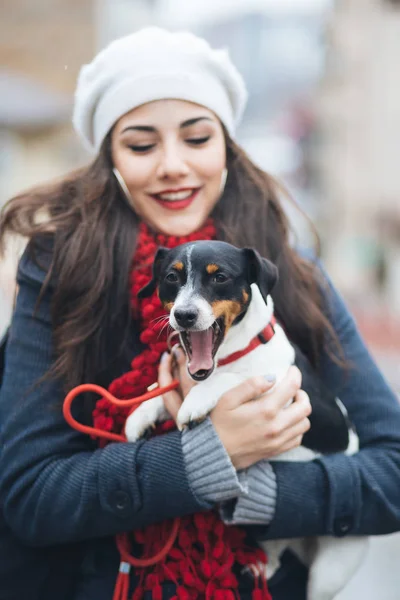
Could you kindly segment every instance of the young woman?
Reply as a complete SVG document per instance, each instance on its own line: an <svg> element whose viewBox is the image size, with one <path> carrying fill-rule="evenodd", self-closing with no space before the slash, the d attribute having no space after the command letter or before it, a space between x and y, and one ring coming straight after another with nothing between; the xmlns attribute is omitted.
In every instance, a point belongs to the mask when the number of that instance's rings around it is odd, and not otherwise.
<svg viewBox="0 0 400 600"><path fill-rule="evenodd" d="M13 199L1 213L0 240L12 231L30 238L18 270L19 293L7 345L4 377L0 393L1 456L0 598L10 600L112 600L119 564L115 535L133 530L132 550L137 556L158 537L167 520L181 516L185 531L176 542L173 556L152 570L132 569L128 598L270 598L260 579L242 568L247 559L259 560L254 540L320 535L383 534L400 529L400 408L360 338L352 318L316 261L301 256L288 243L288 222L279 200L279 188L272 178L255 166L232 139L247 98L243 82L225 52L212 50L206 42L188 33L170 33L153 27L113 42L81 70L75 98L74 127L95 154L92 164L57 183ZM362 450L351 458L339 453L302 464L268 462L271 457L299 445L309 426L310 403L296 368L266 397L272 378L252 378L225 395L207 420L182 434L175 430L135 443L110 443L105 446L67 426L60 409L66 392L85 381L105 386L118 398L136 397L157 379L158 365L166 343L154 333L160 306L140 303L135 294L149 277L152 257L158 244L172 247L186 240L212 238L255 248L279 267L280 280L273 294L278 316L289 336L304 352L327 386L338 393L357 429ZM268 585L274 600L303 599L308 572L289 552L282 557L282 566ZM124 416L96 397L89 396L74 405L77 419L121 432ZM177 354L181 391L165 394L165 402L173 416L188 388L183 357ZM158 371L160 385L171 381L171 358L165 354ZM219 513L231 524L225 527ZM296 402L283 409L293 396Z"/></svg>

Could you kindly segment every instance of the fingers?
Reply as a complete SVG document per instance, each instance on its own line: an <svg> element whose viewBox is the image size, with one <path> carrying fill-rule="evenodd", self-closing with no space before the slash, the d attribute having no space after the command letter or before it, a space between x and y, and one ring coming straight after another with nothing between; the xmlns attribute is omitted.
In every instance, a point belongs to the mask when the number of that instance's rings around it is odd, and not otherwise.
<svg viewBox="0 0 400 600"><path fill-rule="evenodd" d="M264 401L274 414L284 407L295 397L301 386L302 377L299 369L295 366L291 366L288 370L286 374L276 387L272 393L266 397Z"/></svg>
<svg viewBox="0 0 400 600"><path fill-rule="evenodd" d="M269 446L272 456L278 455L300 445L304 434L309 430L311 425L308 417L311 412L311 406L308 395L304 391L300 390L296 395L293 404L286 409L282 409L275 419L268 424L266 434L269 440Z"/></svg>
<svg viewBox="0 0 400 600"><path fill-rule="evenodd" d="M163 394L163 398L165 406L168 411L175 420L184 398L188 394L190 390L196 383L192 380L188 374L186 364L186 357L183 350L176 346L171 354L165 353L162 357L159 368L159 376L158 381L160 388L169 385L176 378L180 383L178 390L173 390Z"/></svg>
<svg viewBox="0 0 400 600"><path fill-rule="evenodd" d="M278 454L300 446L302 442L304 434L309 430L311 426L310 421L307 416L299 420L296 424L286 430L282 436L282 442L278 450ZM309 404L308 396L303 391L298 393L306 395Z"/></svg>
<svg viewBox="0 0 400 600"><path fill-rule="evenodd" d="M279 448L276 452L271 454L271 457L276 456L283 453L298 447L301 445L302 441L303 435L300 435L295 437L290 440L285 444Z"/></svg>
<svg viewBox="0 0 400 600"><path fill-rule="evenodd" d="M240 405L258 398L272 388L275 384L275 380L268 381L267 379L261 376L257 376L248 379L242 383L236 386L221 396L220 402L226 408L235 409Z"/></svg>
<svg viewBox="0 0 400 600"><path fill-rule="evenodd" d="M160 365L159 363L158 380L159 386L162 387L166 386L172 383L173 379L172 368L172 354L164 353L161 358Z"/></svg>
<svg viewBox="0 0 400 600"><path fill-rule="evenodd" d="M268 442L268 457L280 455L290 449L292 449L301 445L304 434L310 429L310 422L308 418L304 418L291 428L281 431L280 428L272 428L267 436Z"/></svg>
<svg viewBox="0 0 400 600"><path fill-rule="evenodd" d="M300 421L308 417L312 411L311 404L307 393L302 390L299 390L296 395L292 404L280 412L279 417L279 421L282 429L288 429L296 425Z"/></svg>
<svg viewBox="0 0 400 600"><path fill-rule="evenodd" d="M173 355L166 353L162 356L159 368L158 385L162 387L169 385L174 379L172 371L173 369ZM164 404L167 410L175 420L182 403L182 397L179 392L175 390L170 390L172 391L163 394L163 398Z"/></svg>
<svg viewBox="0 0 400 600"><path fill-rule="evenodd" d="M282 444L284 444L295 438L299 436L302 438L305 433L310 429L310 420L306 417L297 422L296 424L289 428L284 431L282 435Z"/></svg>
<svg viewBox="0 0 400 600"><path fill-rule="evenodd" d="M190 390L197 383L193 380L192 380L188 373L187 366L187 359L185 354L182 349L177 345L173 350L173 354L175 358L175 362L176 366L174 370L174 377L180 381L180 386L182 393L183 397L186 397Z"/></svg>
<svg viewBox="0 0 400 600"><path fill-rule="evenodd" d="M234 388L230 390L221 397L220 402L229 403L232 409L240 405L258 398L262 395L270 391L275 385L275 380L269 380L265 377L257 376L248 379ZM270 411L275 414L295 396L301 385L301 373L297 367L293 366L289 368L288 372L272 393L267 395L266 402L266 407L269 407ZM256 404L256 410L260 410Z"/></svg>

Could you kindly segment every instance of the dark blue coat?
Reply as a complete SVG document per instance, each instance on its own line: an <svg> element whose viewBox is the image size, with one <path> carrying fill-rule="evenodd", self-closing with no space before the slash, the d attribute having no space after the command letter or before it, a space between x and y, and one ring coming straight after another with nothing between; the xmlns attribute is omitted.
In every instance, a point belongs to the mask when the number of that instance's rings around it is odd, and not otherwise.
<svg viewBox="0 0 400 600"><path fill-rule="evenodd" d="M51 286L46 292L34 319L32 315L45 274L25 254L20 264L18 278L20 288L6 356L6 368L0 395L1 452L0 459L0 600L111 600L118 564L113 536L153 522L210 508L208 503L194 496L188 483L181 447L180 432L175 432L144 442L109 445L100 451L88 437L71 430L64 421L60 410L63 394L58 384L49 382L30 388L38 378L48 370L52 360L52 332L50 318ZM328 307L330 318L352 367L347 376L326 355L322 357L321 373L327 386L338 391L360 436L361 451L352 457L336 454L303 464L279 462L272 464L277 476L278 494L274 519L267 528L253 527L252 534L269 539L313 535L382 534L400 530L400 406L369 355L340 297L334 291ZM288 565L292 583L298 576L298 588L304 586L305 574ZM271 590L277 600L294 598L292 591L278 592L278 583ZM111 379L130 367L128 361L118 365ZM135 346L129 359L140 349Z"/></svg>

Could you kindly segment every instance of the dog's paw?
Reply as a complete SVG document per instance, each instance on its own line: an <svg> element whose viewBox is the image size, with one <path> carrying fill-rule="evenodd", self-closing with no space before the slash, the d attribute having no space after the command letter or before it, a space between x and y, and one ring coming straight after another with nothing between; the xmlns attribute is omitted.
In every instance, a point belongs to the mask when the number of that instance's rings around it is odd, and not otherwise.
<svg viewBox="0 0 400 600"><path fill-rule="evenodd" d="M184 410L180 409L177 419L177 428L181 431L186 427L191 429L201 422L208 416L204 414L204 411L201 411L201 415L198 411L194 410L194 412Z"/></svg>
<svg viewBox="0 0 400 600"><path fill-rule="evenodd" d="M125 434L128 441L132 442L136 441L147 434L150 428L154 427L157 421L165 420L168 416L163 404L162 397L157 397L143 403L132 413L128 417L125 424Z"/></svg>
<svg viewBox="0 0 400 600"><path fill-rule="evenodd" d="M180 431L187 426L191 427L205 419L208 414L214 407L216 403L205 402L196 396L191 394L194 388L185 399L177 415L177 426Z"/></svg>
<svg viewBox="0 0 400 600"><path fill-rule="evenodd" d="M181 430L192 422L200 422L208 415L217 404L220 397L227 391L242 381L243 379L234 374L213 374L210 378L205 381L198 384L192 388L186 397L178 413L177 420L177 427Z"/></svg>

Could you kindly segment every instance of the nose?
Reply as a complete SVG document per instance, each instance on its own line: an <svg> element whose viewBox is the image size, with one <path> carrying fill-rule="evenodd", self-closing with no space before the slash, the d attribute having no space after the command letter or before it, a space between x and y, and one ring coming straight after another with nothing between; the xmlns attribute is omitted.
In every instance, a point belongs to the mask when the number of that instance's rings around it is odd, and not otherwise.
<svg viewBox="0 0 400 600"><path fill-rule="evenodd" d="M168 147L164 147L157 174L161 178L169 178L171 179L186 176L189 172L189 168L181 154L181 149L175 144L170 144Z"/></svg>
<svg viewBox="0 0 400 600"><path fill-rule="evenodd" d="M175 319L179 326L185 328L189 328L194 326L198 317L198 309L190 306L185 308L175 309L174 315Z"/></svg>

